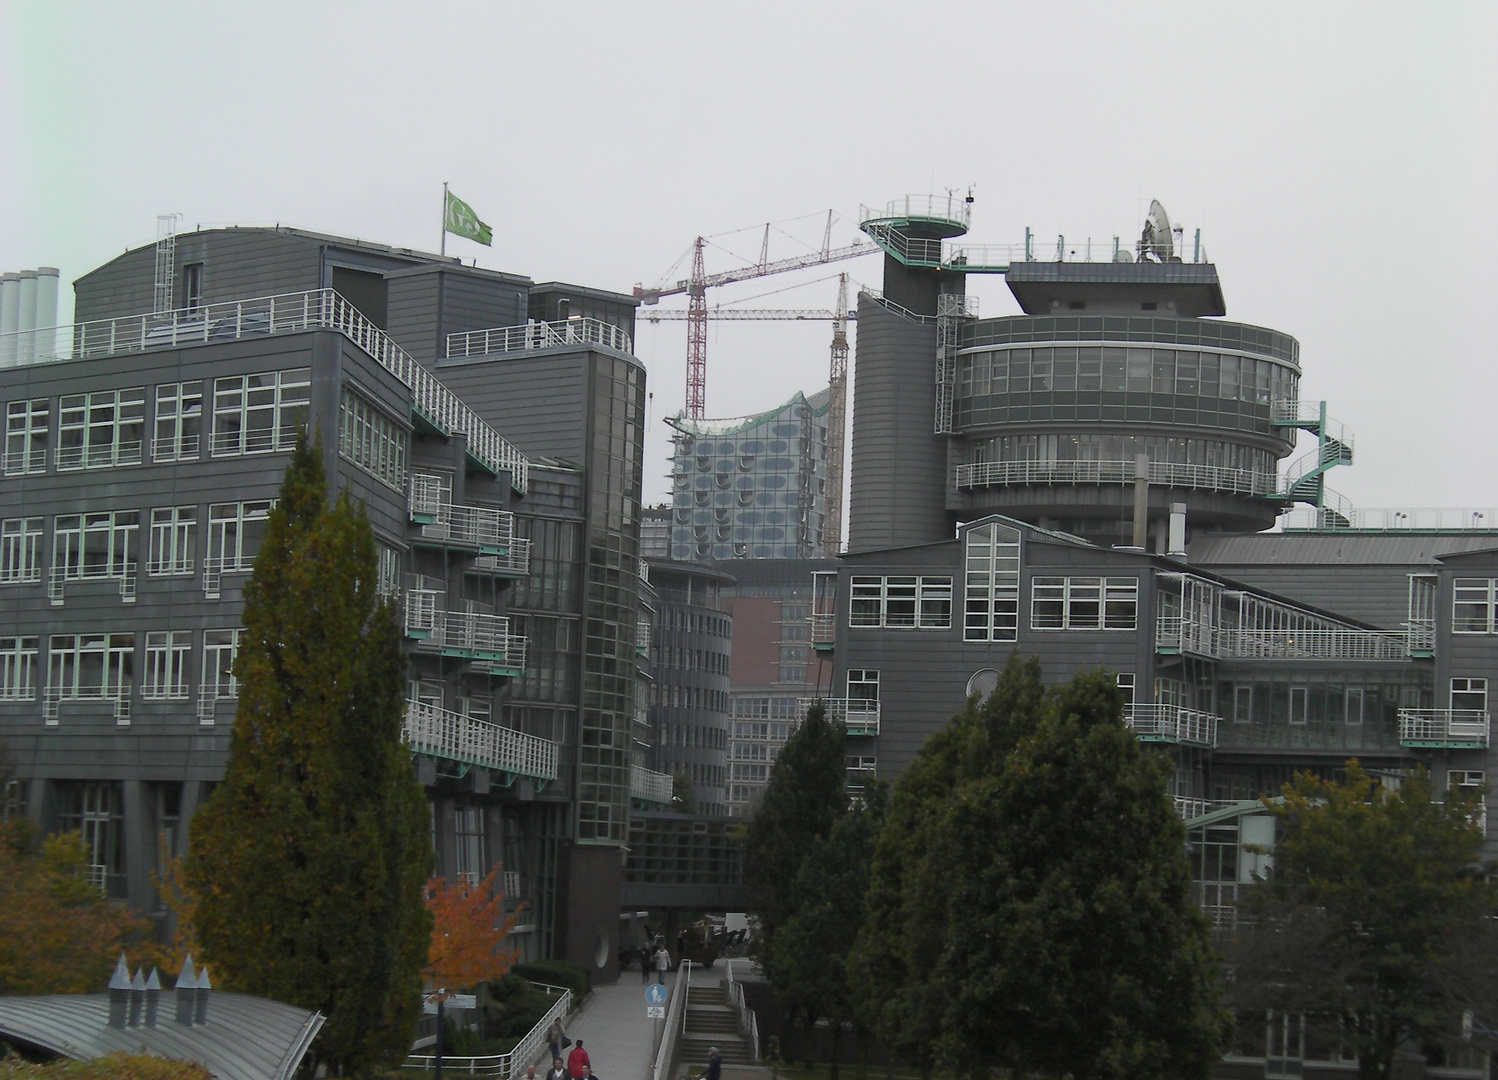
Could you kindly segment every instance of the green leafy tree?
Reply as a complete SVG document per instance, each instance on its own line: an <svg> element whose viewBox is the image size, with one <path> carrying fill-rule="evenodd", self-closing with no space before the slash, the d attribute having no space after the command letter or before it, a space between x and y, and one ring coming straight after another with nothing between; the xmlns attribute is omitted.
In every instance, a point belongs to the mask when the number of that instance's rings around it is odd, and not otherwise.
<svg viewBox="0 0 1498 1080"><path fill-rule="evenodd" d="M854 1024L861 1050L866 1046L867 1026L855 1006L847 966L864 919L874 842L885 816L887 799L884 787L876 782L866 789L863 799L835 822L828 835L815 841L803 860L794 885L795 911L777 933L768 973L780 1001L803 1012L808 1018L827 1017L831 1033L830 1077L838 1078L840 1036L846 1025Z"/></svg>
<svg viewBox="0 0 1498 1080"><path fill-rule="evenodd" d="M695 814L698 809L698 803L693 784L689 775L685 770L677 770L672 775L672 790L671 807L675 812L685 814Z"/></svg>
<svg viewBox="0 0 1498 1080"><path fill-rule="evenodd" d="M345 493L329 506L320 445L309 445L305 435L298 440L245 592L243 641L234 665L241 693L223 782L193 820L186 879L195 899L195 933L216 980L225 986L320 1011L328 1018L313 1053L334 1072L351 1074L400 1057L409 1049L432 926L423 891L431 866L428 808L401 737L404 665L396 616L377 594L375 545L365 515Z"/></svg>
<svg viewBox="0 0 1498 1080"><path fill-rule="evenodd" d="M1492 1003L1498 1000L1498 895L1481 860L1482 831L1474 825L1475 803L1453 791L1440 800L1427 773L1415 772L1391 790L1370 777L1354 759L1340 782L1300 773L1269 808L1280 824L1268 879L1239 902L1251 921L1238 931L1232 949L1236 976L1231 999L1244 1017L1267 1009L1305 1014L1319 1037L1340 1039L1345 1050L1357 1056L1361 1080L1388 1080L1397 1050L1405 1042L1428 1045L1460 1040L1462 1013L1474 1010L1482 1027L1496 1026Z"/></svg>
<svg viewBox="0 0 1498 1080"><path fill-rule="evenodd" d="M945 818L958 790L966 783L997 772L1020 739L1039 722L1046 698L1038 659L1024 660L1012 653L993 693L980 703L975 695L947 726L931 735L896 783L887 817L875 841L865 919L849 967L858 1013L902 1059L916 1064L925 1076L932 1071L948 990L935 976L935 959L941 955L947 935L950 869L966 855L955 848Z"/></svg>
<svg viewBox="0 0 1498 1080"><path fill-rule="evenodd" d="M986 1074L993 1067L1086 1080L1137 1080L1156 1076L1205 1077L1217 1059L1229 1024L1216 987L1217 967L1203 918L1190 902L1183 829L1166 796L1167 766L1140 747L1122 723L1122 699L1108 672L1088 672L1047 694L1037 662L1014 656L988 701L972 703L942 732L932 737L897 786L891 812L877 844L867 920L854 966L864 1006L885 1038L927 1072L939 1063L963 1075Z"/></svg>

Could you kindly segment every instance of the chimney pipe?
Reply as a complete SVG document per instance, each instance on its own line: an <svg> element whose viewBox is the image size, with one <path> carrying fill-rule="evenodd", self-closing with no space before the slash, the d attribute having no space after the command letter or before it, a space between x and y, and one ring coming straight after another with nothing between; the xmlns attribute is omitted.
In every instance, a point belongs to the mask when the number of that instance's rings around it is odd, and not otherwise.
<svg viewBox="0 0 1498 1080"><path fill-rule="evenodd" d="M152 971L145 984L145 1026L154 1028L156 1024L161 990L161 984L157 969L153 967Z"/></svg>
<svg viewBox="0 0 1498 1080"><path fill-rule="evenodd" d="M19 276L19 297L16 329L20 332L17 342L17 361L22 364L30 363L34 359L35 335L28 331L34 331L36 324L37 272L33 271L20 271Z"/></svg>
<svg viewBox="0 0 1498 1080"><path fill-rule="evenodd" d="M20 282L19 273L6 273L0 276L0 367L15 366L17 354L17 338L13 336L18 329L19 316Z"/></svg>
<svg viewBox="0 0 1498 1080"><path fill-rule="evenodd" d="M1170 509L1167 556L1185 559L1186 555L1186 517L1187 505L1183 503L1172 503Z"/></svg>
<svg viewBox="0 0 1498 1080"><path fill-rule="evenodd" d="M138 968L131 982L130 989L130 1004L128 1025L132 1027L140 1026L145 996L146 984L142 969Z"/></svg>
<svg viewBox="0 0 1498 1080"><path fill-rule="evenodd" d="M207 1019L208 998L212 987L207 966L205 964L199 971L197 976L195 993L196 1003L194 1023L198 1025L205 1024Z"/></svg>
<svg viewBox="0 0 1498 1080"><path fill-rule="evenodd" d="M125 1028L130 996L131 982L126 963L126 956L122 952L108 985L109 1011L109 1026L117 1028Z"/></svg>
<svg viewBox="0 0 1498 1080"><path fill-rule="evenodd" d="M1149 463L1148 455L1140 453L1135 457L1135 471L1132 546L1142 549L1146 548L1147 538L1148 484Z"/></svg>
<svg viewBox="0 0 1498 1080"><path fill-rule="evenodd" d="M196 984L191 955L188 953L175 984L175 1022L191 1027L193 1021L195 1002L195 988Z"/></svg>
<svg viewBox="0 0 1498 1080"><path fill-rule="evenodd" d="M56 358L56 332L45 333L41 331L56 328L60 271L53 267L39 267L37 271L36 288L35 324L39 332L36 334L35 359L45 362Z"/></svg>

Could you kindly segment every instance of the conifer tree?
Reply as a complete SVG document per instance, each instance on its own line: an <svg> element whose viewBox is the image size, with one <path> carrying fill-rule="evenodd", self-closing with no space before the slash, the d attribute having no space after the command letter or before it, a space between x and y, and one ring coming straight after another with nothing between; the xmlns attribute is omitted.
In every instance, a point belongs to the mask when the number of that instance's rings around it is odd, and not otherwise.
<svg viewBox="0 0 1498 1080"><path fill-rule="evenodd" d="M376 550L365 515L345 493L329 506L320 445L302 435L291 459L245 594L242 641L234 664L240 697L223 781L193 819L186 877L195 898L196 937L219 985L321 1011L328 1020L311 1052L334 1073L358 1072L406 1054L420 1003L421 977L432 926L423 891L431 866L428 808L401 737L404 665L396 616L377 593Z"/></svg>

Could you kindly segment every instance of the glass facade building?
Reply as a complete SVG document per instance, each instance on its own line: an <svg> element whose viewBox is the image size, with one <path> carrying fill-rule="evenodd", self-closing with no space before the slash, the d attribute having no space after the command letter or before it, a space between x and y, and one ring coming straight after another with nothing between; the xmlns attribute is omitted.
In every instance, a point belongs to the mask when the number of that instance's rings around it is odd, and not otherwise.
<svg viewBox="0 0 1498 1080"><path fill-rule="evenodd" d="M686 561L821 557L825 502L828 391L807 398L799 392L778 409L736 419L692 421L681 415L667 421L673 428L671 555Z"/></svg>

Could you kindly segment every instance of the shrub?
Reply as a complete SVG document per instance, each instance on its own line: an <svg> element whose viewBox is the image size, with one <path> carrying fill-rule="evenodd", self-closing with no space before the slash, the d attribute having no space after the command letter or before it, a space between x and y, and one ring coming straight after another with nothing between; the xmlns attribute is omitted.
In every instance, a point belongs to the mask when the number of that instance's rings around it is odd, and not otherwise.
<svg viewBox="0 0 1498 1080"><path fill-rule="evenodd" d="M591 973L587 968L570 962L554 960L515 965L511 972L535 983L563 986L572 990L577 1003L591 991Z"/></svg>

